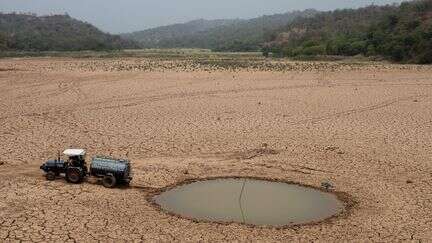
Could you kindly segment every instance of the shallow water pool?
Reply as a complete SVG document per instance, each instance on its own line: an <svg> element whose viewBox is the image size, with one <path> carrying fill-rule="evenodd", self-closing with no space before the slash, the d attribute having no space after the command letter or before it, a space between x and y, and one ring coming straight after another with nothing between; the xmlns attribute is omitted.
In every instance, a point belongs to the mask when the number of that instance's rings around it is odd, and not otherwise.
<svg viewBox="0 0 432 243"><path fill-rule="evenodd" d="M312 188L288 183L251 179L216 179L212 180L201 181L179 186L155 196L154 201L165 210L184 217L200 220L219 222L234 222L257 225L282 226L303 224L321 221L339 213L344 210L344 205L335 195Z"/></svg>

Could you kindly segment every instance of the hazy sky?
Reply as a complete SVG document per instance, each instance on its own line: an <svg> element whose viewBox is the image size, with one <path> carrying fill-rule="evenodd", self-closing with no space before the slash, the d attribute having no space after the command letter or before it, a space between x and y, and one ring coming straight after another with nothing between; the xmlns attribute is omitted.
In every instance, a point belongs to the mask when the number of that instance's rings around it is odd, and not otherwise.
<svg viewBox="0 0 432 243"><path fill-rule="evenodd" d="M5 12L18 11L31 12L39 14L66 13L66 12L73 17L89 22L95 25L105 31L113 33L127 32L137 30L141 30L153 27L175 23L184 22L195 19L202 18L208 19L231 18L250 18L267 14L282 13L293 10L301 10L309 8L314 8L320 10L329 10L339 8L350 8L368 5L373 3L378 4L385 4L403 1L399 0L282 0L166 0L0 0L0 11Z"/></svg>

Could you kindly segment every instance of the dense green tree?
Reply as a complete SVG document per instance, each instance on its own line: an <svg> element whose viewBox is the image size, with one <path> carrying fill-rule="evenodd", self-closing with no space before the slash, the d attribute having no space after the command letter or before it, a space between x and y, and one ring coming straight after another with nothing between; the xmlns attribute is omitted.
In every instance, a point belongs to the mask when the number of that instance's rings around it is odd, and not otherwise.
<svg viewBox="0 0 432 243"><path fill-rule="evenodd" d="M0 14L0 31L6 34L2 36L7 36L6 41L2 40L5 37L0 36L0 48L5 45L1 43L6 42L8 48L14 50L37 51L68 51L91 50L106 50L130 48L135 48L139 46L132 41L122 39L118 36L111 35L103 32L90 24L74 19L67 15L63 15L43 16L39 17L32 14Z"/></svg>
<svg viewBox="0 0 432 243"><path fill-rule="evenodd" d="M7 39L6 34L5 34L1 32L0 33L0 50L6 50L8 48L7 45Z"/></svg>
<svg viewBox="0 0 432 243"><path fill-rule="evenodd" d="M421 0L423 1L404 2L395 13L385 16L383 20L372 26L367 36L367 41L376 49L379 54L386 56L395 61L402 62L427 63L431 63L430 58L430 53L427 47L431 45L432 41L432 37L430 34L432 23L432 0Z"/></svg>
<svg viewBox="0 0 432 243"><path fill-rule="evenodd" d="M416 0L403 3L399 6L395 5L383 6L372 6L355 10L338 10L319 14L314 17L297 19L282 29L278 30L279 34L274 33L262 51L271 51L279 55L290 56L313 55L340 55L347 56L360 55L371 56L380 55L397 62L420 63L432 63L432 0Z"/></svg>

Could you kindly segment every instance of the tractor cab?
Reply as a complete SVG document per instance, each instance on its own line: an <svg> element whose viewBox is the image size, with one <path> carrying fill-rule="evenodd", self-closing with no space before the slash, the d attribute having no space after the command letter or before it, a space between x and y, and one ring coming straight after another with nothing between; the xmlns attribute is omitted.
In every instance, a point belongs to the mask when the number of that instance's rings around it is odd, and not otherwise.
<svg viewBox="0 0 432 243"><path fill-rule="evenodd" d="M65 173L67 181L73 183L78 183L82 181L87 174L88 172L85 159L86 151L83 149L67 149L62 153L67 157Z"/></svg>
<svg viewBox="0 0 432 243"><path fill-rule="evenodd" d="M66 149L63 153L67 158L66 162L71 166L78 167L84 167L86 163L85 160L86 151L83 149Z"/></svg>

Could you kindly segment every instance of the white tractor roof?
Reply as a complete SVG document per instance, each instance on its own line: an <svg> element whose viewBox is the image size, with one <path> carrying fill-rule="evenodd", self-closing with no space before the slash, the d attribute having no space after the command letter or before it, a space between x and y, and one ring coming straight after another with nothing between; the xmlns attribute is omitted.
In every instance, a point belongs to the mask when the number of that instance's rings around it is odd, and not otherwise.
<svg viewBox="0 0 432 243"><path fill-rule="evenodd" d="M70 157L77 156L84 156L86 153L87 152L83 149L67 149L62 153L65 155Z"/></svg>

